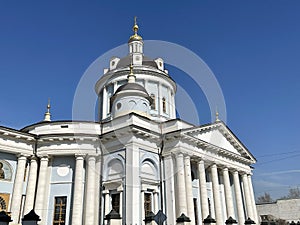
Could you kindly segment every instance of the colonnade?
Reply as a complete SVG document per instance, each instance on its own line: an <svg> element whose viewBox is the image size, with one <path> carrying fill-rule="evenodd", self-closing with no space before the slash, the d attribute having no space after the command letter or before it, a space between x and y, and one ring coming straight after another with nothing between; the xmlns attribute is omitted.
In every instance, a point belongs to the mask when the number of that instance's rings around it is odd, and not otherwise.
<svg viewBox="0 0 300 225"><path fill-rule="evenodd" d="M83 155L85 154L76 154L75 156L76 158L74 188L73 195L72 216L72 225L82 225L83 220L85 225L91 225L98 224L99 216L99 207L100 185L101 161L99 156L95 154ZM86 169L84 169L84 158L86 161Z"/></svg>
<svg viewBox="0 0 300 225"><path fill-rule="evenodd" d="M200 209L202 220L206 218L212 210L215 214L210 216L213 216L216 220L216 225L223 225L230 216L238 221L238 224L244 224L245 220L249 217L257 223L258 219L252 184L251 174L244 171L238 171L237 169L229 168L225 165L220 165L212 162L208 164L201 159L194 159L189 156L182 153L178 153L173 161L170 155L164 158L165 165L168 169L172 167L175 173L170 174L166 177L166 201L169 206L171 198L176 196L176 208L175 219L183 213L191 219L191 225L195 225L195 218L191 172L191 163L196 166L198 182L198 194L200 202ZM212 183L211 197L213 198L213 210L209 209L207 178L208 173L210 178L208 181ZM168 195L168 190L172 191L172 185L174 185L175 192L175 196ZM171 224L175 221L170 217L168 223ZM226 210L224 210L222 203L224 198ZM230 184L230 178L233 178L233 185ZM224 187L224 191L221 191L221 183ZM222 177L222 181L220 181L220 177Z"/></svg>
<svg viewBox="0 0 300 225"><path fill-rule="evenodd" d="M39 162L39 168L38 165L38 159L34 156L31 157L23 155L18 156L17 166L10 207L11 215L14 224L20 222L22 202L22 197L25 173L26 173L26 163L29 158L29 168L23 214L25 215L34 208L36 214L40 216L42 220L39 224L43 225L47 224L46 220L48 211L48 201L49 175L49 161L50 157L46 155L41 156ZM75 157L76 161L75 166L74 187L72 205L71 209L72 225L82 225L82 221L84 220L86 225L93 225L98 223L99 217L99 197L101 162L99 157L95 155L76 154ZM86 157L86 170L84 165L84 163ZM83 208L85 204L85 211Z"/></svg>
<svg viewBox="0 0 300 225"><path fill-rule="evenodd" d="M217 225L223 225L226 219L231 216L237 220L239 224L244 224L246 218L251 217L257 224L258 218L255 203L251 174L214 163L207 164L204 160L200 159L196 160L187 155L180 153L173 159L171 155L164 157L165 172L166 213L168 217L168 224L175 224L175 219L183 213L192 219L191 225L195 225L195 213L194 206L191 167L196 165L198 184L198 194L200 202L200 209L202 220L208 216L210 212L208 200L207 173L209 174L212 185L213 210ZM24 203L24 214L27 214L34 206L35 212L42 217L41 225L46 224L45 220L47 211L48 197L47 190L49 186L49 157L45 155L40 157L39 169L37 158L20 155L18 159L17 167L10 207L11 214L13 221L19 221L24 178L27 159L30 160L26 192L26 199ZM99 219L99 191L101 162L97 155L93 155L75 154L76 161L75 165L74 186L71 216L73 225L81 225L84 220L86 225L96 224ZM158 194L154 192L154 210L158 210ZM108 214L112 207L105 203L104 215ZM221 191L219 177L222 177L224 188L224 193ZM109 196L109 192L105 193L105 202L110 202ZM223 210L221 202L224 197L226 210ZM122 206L122 193L120 191L120 206ZM233 186L230 182L231 177L233 180ZM122 208L120 208L120 214L122 214ZM84 164L86 160L86 169Z"/></svg>

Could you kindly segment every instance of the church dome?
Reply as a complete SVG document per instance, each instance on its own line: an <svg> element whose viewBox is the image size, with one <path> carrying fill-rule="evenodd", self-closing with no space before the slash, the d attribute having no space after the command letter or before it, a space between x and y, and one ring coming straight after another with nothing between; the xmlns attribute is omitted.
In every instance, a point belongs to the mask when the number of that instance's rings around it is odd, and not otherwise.
<svg viewBox="0 0 300 225"><path fill-rule="evenodd" d="M145 88L142 86L136 83L126 83L118 88L114 94L111 99L111 101L114 101L115 97L122 92L128 92L139 93L145 97L150 103L150 104L152 103L152 99L149 95Z"/></svg>
<svg viewBox="0 0 300 225"><path fill-rule="evenodd" d="M150 115L150 106L152 103L152 99L149 95L145 88L139 84L136 83L136 77L133 73L133 67L134 66L130 65L130 72L127 77L127 83L119 87L111 98L111 112L112 118L127 114L131 112L134 112L147 117Z"/></svg>
<svg viewBox="0 0 300 225"><path fill-rule="evenodd" d="M176 86L175 82L168 73L164 66L164 62L162 58L157 58L153 59L144 55L143 48L144 43L142 38L138 33L138 26L135 19L133 29L134 33L130 37L128 43L128 55L120 58L116 56L112 57L109 62L109 67L104 69L104 75L96 82L95 89L99 99L99 120L105 120L110 118L114 118L132 111L141 113L156 121L163 121L176 118L175 100ZM133 76L128 77L128 69L131 65L135 68L134 75L134 81L130 83L128 78L133 79Z"/></svg>

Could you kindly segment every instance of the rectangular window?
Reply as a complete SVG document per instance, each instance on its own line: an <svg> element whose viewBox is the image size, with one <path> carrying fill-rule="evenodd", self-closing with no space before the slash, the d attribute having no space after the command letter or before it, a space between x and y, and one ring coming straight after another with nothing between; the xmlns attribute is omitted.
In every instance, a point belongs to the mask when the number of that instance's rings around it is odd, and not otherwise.
<svg viewBox="0 0 300 225"><path fill-rule="evenodd" d="M144 193L144 204L145 216L147 216L152 210L152 194L150 193Z"/></svg>
<svg viewBox="0 0 300 225"><path fill-rule="evenodd" d="M116 212L120 213L120 193L113 193L115 194L111 194L112 203L112 207Z"/></svg>
<svg viewBox="0 0 300 225"><path fill-rule="evenodd" d="M55 197L54 212L53 225L65 225L66 211L66 209L67 197L63 196L64 197Z"/></svg>

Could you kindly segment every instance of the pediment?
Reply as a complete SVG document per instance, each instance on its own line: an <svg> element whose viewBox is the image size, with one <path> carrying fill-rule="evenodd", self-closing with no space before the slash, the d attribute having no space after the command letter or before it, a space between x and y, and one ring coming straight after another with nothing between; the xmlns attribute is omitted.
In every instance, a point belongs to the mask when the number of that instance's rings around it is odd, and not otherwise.
<svg viewBox="0 0 300 225"><path fill-rule="evenodd" d="M205 142L210 145L215 146L221 149L224 154L230 155L237 155L242 157L255 163L256 159L254 157L244 145L223 122L219 121L212 124L205 125L198 127L191 128L184 131L183 134L191 137Z"/></svg>

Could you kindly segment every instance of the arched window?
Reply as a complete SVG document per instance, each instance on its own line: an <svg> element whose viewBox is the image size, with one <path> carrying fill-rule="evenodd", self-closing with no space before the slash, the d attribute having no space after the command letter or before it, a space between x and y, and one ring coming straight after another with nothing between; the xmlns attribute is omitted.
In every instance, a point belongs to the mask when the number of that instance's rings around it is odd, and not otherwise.
<svg viewBox="0 0 300 225"><path fill-rule="evenodd" d="M166 113L166 100L164 96L162 99L162 105L163 113Z"/></svg>
<svg viewBox="0 0 300 225"><path fill-rule="evenodd" d="M150 96L152 99L151 110L155 110L156 109L156 105L155 96L156 95L152 94Z"/></svg>

